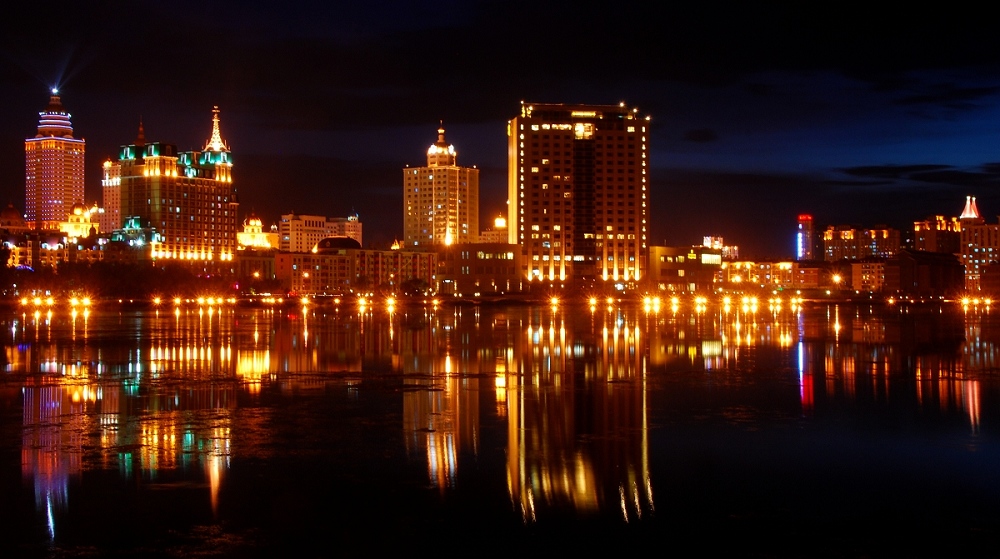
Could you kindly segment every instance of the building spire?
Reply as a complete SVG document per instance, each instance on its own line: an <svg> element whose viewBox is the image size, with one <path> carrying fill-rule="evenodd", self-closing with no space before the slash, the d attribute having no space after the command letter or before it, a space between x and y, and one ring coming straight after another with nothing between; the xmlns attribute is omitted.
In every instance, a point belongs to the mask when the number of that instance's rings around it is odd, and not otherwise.
<svg viewBox="0 0 1000 559"><path fill-rule="evenodd" d="M971 196L967 196L966 204L959 218L960 219L980 219L980 215L976 205L976 201L975 197Z"/></svg>
<svg viewBox="0 0 1000 559"><path fill-rule="evenodd" d="M206 151L230 151L229 148L222 139L219 124L219 110L218 106L213 106L213 128L211 138L208 140L204 149Z"/></svg>
<svg viewBox="0 0 1000 559"><path fill-rule="evenodd" d="M144 126L143 125L142 117L140 115L140 119L138 128L138 132L135 144L137 146L144 146L145 144Z"/></svg>

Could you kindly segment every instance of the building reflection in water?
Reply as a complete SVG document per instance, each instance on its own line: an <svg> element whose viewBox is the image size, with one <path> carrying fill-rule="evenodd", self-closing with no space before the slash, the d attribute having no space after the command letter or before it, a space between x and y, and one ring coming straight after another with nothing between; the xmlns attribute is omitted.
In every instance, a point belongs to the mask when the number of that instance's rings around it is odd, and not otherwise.
<svg viewBox="0 0 1000 559"><path fill-rule="evenodd" d="M645 349L636 314L612 309L591 312L586 320L570 309L534 308L519 331L503 383L508 430L507 463L510 496L526 522L535 522L543 510L572 509L578 513L592 514L602 510L617 510L627 521L653 509L653 497L649 469L645 380Z"/></svg>
<svg viewBox="0 0 1000 559"><path fill-rule="evenodd" d="M155 482L165 471L203 469L211 509L217 512L220 487L229 463L232 424L230 414L236 403L227 311L215 308L117 317L101 321L101 330L90 329L90 311L24 315L10 322L11 341L5 352L7 374L23 375L22 474L34 483L37 507L45 513L51 538L55 538L58 515L69 507L68 486L87 469L119 470L124 478Z"/></svg>
<svg viewBox="0 0 1000 559"><path fill-rule="evenodd" d="M46 513L53 535L58 514L68 506L71 481L88 469L118 470L124 478L152 482L166 472L202 470L212 511L218 509L219 492L229 468L234 430L269 428L264 424L237 423L233 413L241 396L256 405L264 387L277 386L288 394L337 382L355 391L374 379L397 379L401 387L403 443L408 456L425 461L429 481L443 492L457 485L462 461L481 457L484 423L505 421L507 484L512 505L528 523L553 514L613 514L631 522L655 509L649 445L650 394L654 383L680 376L702 385L723 386L745 399L764 377L791 381L765 385L771 390L788 390L797 417L816 421L845 406L876 405L962 419L972 434L978 434L983 406L982 374L998 370L998 329L991 309L958 310L947 305L812 305L735 300L646 306L611 303L553 306L398 305L382 301L245 309L228 306L182 307L130 312L45 310L9 316L4 354L7 383L20 378L23 407L22 472L33 480L38 508ZM742 403L742 417L775 412Z"/></svg>

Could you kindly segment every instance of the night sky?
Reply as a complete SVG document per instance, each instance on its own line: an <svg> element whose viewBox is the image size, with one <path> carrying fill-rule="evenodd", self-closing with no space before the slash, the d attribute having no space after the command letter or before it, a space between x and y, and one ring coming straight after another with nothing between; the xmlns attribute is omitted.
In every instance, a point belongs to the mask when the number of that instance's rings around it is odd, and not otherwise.
<svg viewBox="0 0 1000 559"><path fill-rule="evenodd" d="M520 101L613 104L623 101L651 118L651 244L691 245L706 235L721 235L745 257L791 256L796 215L811 212L819 224L889 225L903 229L932 214L959 215L966 195L975 195L984 218L993 223L1000 211L1000 38L990 17L971 8L905 5L906 13L871 7L855 12L842 3L797 3L791 7L747 2L420 2L378 0L361 3L305 2L251 7L215 2L43 2L5 13L0 22L3 111L0 115L0 195L24 209L23 138L33 136L50 87L58 85L78 137L87 139L87 202L100 201L101 163L134 139L141 118L148 141L175 143L180 150L200 149L210 135L212 106L220 107L223 137L233 151L241 220L251 211L269 224L289 212L337 216L360 213L366 244L381 248L402 235L402 167L420 166L442 120L461 164L481 168L481 223L506 210L506 121L519 113Z"/></svg>

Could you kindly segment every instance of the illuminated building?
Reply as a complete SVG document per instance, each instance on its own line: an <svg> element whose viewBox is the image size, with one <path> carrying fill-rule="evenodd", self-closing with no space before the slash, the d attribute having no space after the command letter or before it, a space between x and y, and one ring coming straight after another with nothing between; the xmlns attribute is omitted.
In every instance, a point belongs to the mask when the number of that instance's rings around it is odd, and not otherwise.
<svg viewBox="0 0 1000 559"><path fill-rule="evenodd" d="M814 274L808 273L798 273L803 267L794 261L736 261L722 263L719 281L726 284L730 284L735 287L739 286L769 288L813 287L812 282Z"/></svg>
<svg viewBox="0 0 1000 559"><path fill-rule="evenodd" d="M260 286L256 283L275 279L274 264L275 256L279 242L279 235L276 225L272 225L269 232L264 232L263 222L252 213L243 221L243 231L237 233L237 250L234 263L237 280L249 282L250 289L255 289Z"/></svg>
<svg viewBox="0 0 1000 559"><path fill-rule="evenodd" d="M823 235L824 253L824 260L831 262L842 260L855 260L869 258L889 258L895 255L900 250L900 234L898 230L889 228L883 226L872 229L860 229L847 226L829 226Z"/></svg>
<svg viewBox="0 0 1000 559"><path fill-rule="evenodd" d="M25 213L27 222L35 229L56 229L68 216L74 203L83 202L85 193L84 176L85 140L74 138L70 114L62 106L58 90L53 89L48 107L38 114L40 118L36 136L25 140Z"/></svg>
<svg viewBox="0 0 1000 559"><path fill-rule="evenodd" d="M981 289L980 280L987 267L997 262L1000 257L1000 224L986 224L985 220L981 218L977 207L975 197L967 196L966 204L959 218L961 228L960 237L960 258L965 270L965 285L967 290L976 291Z"/></svg>
<svg viewBox="0 0 1000 559"><path fill-rule="evenodd" d="M362 224L357 213L352 214L344 218L339 218L316 215L305 215L292 213L282 215L279 224L279 234L278 249L284 252L309 252L322 240L329 237L350 237L362 245Z"/></svg>
<svg viewBox="0 0 1000 559"><path fill-rule="evenodd" d="M675 291L694 291L712 288L716 275L721 269L724 260L720 249L705 246L683 247L650 246L648 250L649 254L649 264L646 279L655 283L659 289Z"/></svg>
<svg viewBox="0 0 1000 559"><path fill-rule="evenodd" d="M715 236L705 236L703 239L703 247L711 248L720 252L722 258L726 260L737 260L739 257L739 247L736 245L725 245L724 238Z"/></svg>
<svg viewBox="0 0 1000 559"><path fill-rule="evenodd" d="M500 294L521 291L524 287L521 271L520 252L518 247L505 241L498 243L474 243L445 246L438 248L437 291L442 294L469 295L474 296Z"/></svg>
<svg viewBox="0 0 1000 559"><path fill-rule="evenodd" d="M243 249L248 248L265 250L268 249L277 249L279 244L279 234L276 226L272 225L270 232L263 232L263 222L252 213L244 219L242 232L237 232L237 241L238 249Z"/></svg>
<svg viewBox="0 0 1000 559"><path fill-rule="evenodd" d="M445 141L444 127L438 129L438 140L427 150L427 166L403 169L404 194L403 209L404 244L409 247L416 247L477 242L479 232L479 169L457 166L457 154L453 146Z"/></svg>
<svg viewBox="0 0 1000 559"><path fill-rule="evenodd" d="M333 295L371 291L377 288L386 288L392 292L410 282L418 282L432 287L437 266L437 257L436 253L399 250L374 250L362 249L356 240L346 237L331 237L320 241L311 252L278 252L274 258L274 276L286 290L305 295Z"/></svg>
<svg viewBox="0 0 1000 559"><path fill-rule="evenodd" d="M89 208L81 203L75 203L72 207L70 214L59 224L59 230L65 234L68 244L75 244L78 240L94 236L100 232L98 218L102 213L101 209L95 204Z"/></svg>
<svg viewBox="0 0 1000 559"><path fill-rule="evenodd" d="M647 158L649 117L639 117L637 109L616 105L522 104L521 113L508 123L508 223L510 243L521 245L526 275L529 281L572 283L579 287L598 281L622 283L639 281L645 273L648 194Z"/></svg>
<svg viewBox="0 0 1000 559"><path fill-rule="evenodd" d="M960 252L961 234L961 221L957 217L947 218L937 214L922 221L914 221L914 249L922 251L956 254Z"/></svg>
<svg viewBox="0 0 1000 559"><path fill-rule="evenodd" d="M796 260L814 260L815 235L812 216L808 214L800 214L798 217L798 226L796 234Z"/></svg>
<svg viewBox="0 0 1000 559"><path fill-rule="evenodd" d="M105 164L103 185L105 196L120 200L119 214L123 222L132 219L142 222L158 234L149 241L156 244L150 250L150 258L187 262L207 272L229 272L236 247L236 218L238 201L232 173L233 161L228 145L222 140L219 123L219 111L216 106L213 111L211 136L201 151L178 152L175 145L160 142L147 144L141 130L136 144L122 146L118 160ZM116 223L114 229L122 227L123 223Z"/></svg>
<svg viewBox="0 0 1000 559"><path fill-rule="evenodd" d="M885 284L885 275L886 261L881 260L871 260L855 261L851 263L850 268L851 272L850 279L851 288L859 292L881 292Z"/></svg>

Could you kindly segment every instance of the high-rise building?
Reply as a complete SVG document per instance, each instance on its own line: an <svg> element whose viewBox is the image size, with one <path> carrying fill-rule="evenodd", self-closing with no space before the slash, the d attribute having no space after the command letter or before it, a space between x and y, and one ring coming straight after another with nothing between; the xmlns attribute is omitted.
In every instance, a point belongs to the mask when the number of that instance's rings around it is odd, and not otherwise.
<svg viewBox="0 0 1000 559"><path fill-rule="evenodd" d="M987 224L978 211L975 197L967 196L965 207L959 217L960 225L960 258L965 270L965 288L970 291L980 291L982 287L981 280L988 267L1000 260L1000 224Z"/></svg>
<svg viewBox="0 0 1000 559"><path fill-rule="evenodd" d="M437 141L429 147L427 154L427 166L403 169L404 187L404 244L409 247L415 247L477 242L479 231L479 169L457 166L457 154L453 145L446 143L444 127L439 127Z"/></svg>
<svg viewBox="0 0 1000 559"><path fill-rule="evenodd" d="M85 140L74 138L70 114L64 109L57 89L52 89L49 104L44 111L39 112L39 122L36 136L25 139L25 214L27 222L35 229L53 229L66 220L75 204L84 202L85 190Z"/></svg>
<svg viewBox="0 0 1000 559"><path fill-rule="evenodd" d="M800 214L798 217L798 226L796 234L796 260L814 260L814 250L815 242L813 220L812 215L806 214Z"/></svg>
<svg viewBox="0 0 1000 559"><path fill-rule="evenodd" d="M649 117L640 117L637 109L619 105L522 104L521 113L510 121L508 127L508 201L508 229L511 243L521 245L527 280L583 286L594 281L632 282L643 279L647 259L648 166L647 162Z"/></svg>
<svg viewBox="0 0 1000 559"><path fill-rule="evenodd" d="M219 112L217 106L213 111L211 136L201 151L178 152L175 145L160 142L147 144L141 130L136 144L122 146L118 160L104 164L103 188L106 202L109 198L119 201L120 222L113 225L117 230L125 221L139 222L156 232L150 254L155 259L185 261L209 271L222 272L229 268L236 248L236 225L238 201L232 173L233 161L229 147L221 138Z"/></svg>

